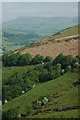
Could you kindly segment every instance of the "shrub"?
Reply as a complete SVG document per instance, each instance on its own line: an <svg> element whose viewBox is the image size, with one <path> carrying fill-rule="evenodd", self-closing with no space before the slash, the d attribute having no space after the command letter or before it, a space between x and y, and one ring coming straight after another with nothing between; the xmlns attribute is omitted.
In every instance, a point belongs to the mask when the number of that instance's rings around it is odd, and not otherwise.
<svg viewBox="0 0 80 120"><path fill-rule="evenodd" d="M39 82L45 82L49 80L50 80L50 76L49 73L42 73L40 74L38 80L39 78Z"/></svg>

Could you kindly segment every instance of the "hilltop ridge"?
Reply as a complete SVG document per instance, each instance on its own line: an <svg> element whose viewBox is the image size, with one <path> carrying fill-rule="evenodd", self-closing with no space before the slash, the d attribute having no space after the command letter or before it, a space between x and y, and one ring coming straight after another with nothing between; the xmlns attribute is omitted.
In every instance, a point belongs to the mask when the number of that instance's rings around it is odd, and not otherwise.
<svg viewBox="0 0 80 120"><path fill-rule="evenodd" d="M78 37L79 39L78 32L78 25L68 28L66 28L66 29L59 32L46 38L39 41L40 42L35 42L30 45L24 47L20 49L15 50L14 53L18 53L18 52L22 54L31 53L33 57L37 54L41 54L41 55L45 56L49 55L50 56L53 58L54 58L60 53L64 53L65 55L72 54L74 56L78 55Z"/></svg>

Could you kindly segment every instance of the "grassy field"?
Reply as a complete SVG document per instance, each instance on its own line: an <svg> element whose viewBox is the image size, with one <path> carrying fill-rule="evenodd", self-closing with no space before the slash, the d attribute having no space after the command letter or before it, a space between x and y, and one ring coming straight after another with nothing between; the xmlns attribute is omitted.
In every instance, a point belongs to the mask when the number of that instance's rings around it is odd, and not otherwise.
<svg viewBox="0 0 80 120"><path fill-rule="evenodd" d="M13 75L17 72L22 74L27 72L29 69L33 69L35 67L33 66L19 66L15 67L13 66L11 67L3 67L2 72L3 79L2 77L2 79L3 81L8 79L9 77Z"/></svg>
<svg viewBox="0 0 80 120"><path fill-rule="evenodd" d="M49 114L50 113L46 113L44 114L45 109L47 111L48 109L52 110L56 108L62 108L67 107L78 106L78 87L74 87L73 85L73 81L74 82L78 81L78 74L77 72L69 73L71 72L67 73L60 77L54 80L47 82L43 83L39 83L36 87L32 89L23 95L21 95L21 96L14 99L6 104L3 105L3 111L5 111L9 109L13 109L14 108L19 107L19 113L21 114L25 114L25 110L26 106L33 104L31 103L39 99L41 95L42 96L49 96L50 98L50 100L47 105L41 108L42 114L33 115L36 111L37 110L33 110L32 115L31 113L30 117L39 117L37 118L42 117L61 117L61 116L66 118L68 117L72 118L70 117L78 117L78 111L76 110L67 111L63 112L57 112L54 114L53 112ZM5 73L7 68L3 68L3 72ZM12 67L16 70L20 68L15 67L17 68ZM7 72L6 77L8 74ZM56 105L55 103L56 101Z"/></svg>

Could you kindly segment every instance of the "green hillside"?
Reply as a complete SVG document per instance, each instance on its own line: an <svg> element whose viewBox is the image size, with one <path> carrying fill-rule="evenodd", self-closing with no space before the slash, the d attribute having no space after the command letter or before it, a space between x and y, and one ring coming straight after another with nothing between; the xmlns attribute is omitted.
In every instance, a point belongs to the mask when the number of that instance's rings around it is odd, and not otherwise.
<svg viewBox="0 0 80 120"><path fill-rule="evenodd" d="M31 105L32 105L32 102L37 101L42 95L42 97L45 96L49 96L50 100L46 106L42 107L41 107L40 111L41 109L41 114L38 113L39 109L33 110L31 115L29 116L32 117L52 117L56 118L57 116L57 118L62 116L62 118L73 117L74 119L74 117L78 118L78 110L74 110L58 112L51 112L49 115L48 110L52 111L57 108L57 109L70 107L70 108L74 106L78 106L78 86L74 87L73 82L77 82L78 80L78 73L76 72L69 72L60 77L54 80L48 82L42 83L37 84L36 87L27 92L26 94L22 95L21 96L14 99L6 104L3 105L3 111L5 111L9 109L13 109L14 108L19 107L19 113L21 114L25 114L26 106ZM37 116L36 114L37 111Z"/></svg>

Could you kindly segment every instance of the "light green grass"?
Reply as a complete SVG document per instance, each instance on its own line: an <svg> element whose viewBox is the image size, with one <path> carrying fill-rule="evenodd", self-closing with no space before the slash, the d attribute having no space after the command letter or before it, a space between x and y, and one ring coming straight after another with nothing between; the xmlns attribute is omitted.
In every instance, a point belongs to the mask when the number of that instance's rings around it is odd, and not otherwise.
<svg viewBox="0 0 80 120"><path fill-rule="evenodd" d="M3 105L3 111L7 111L6 110L14 108L19 107L19 113L24 114L25 112L25 108L26 106L31 104L33 102L39 99L41 95L42 96L46 96L49 95L50 97L50 101L47 105L46 107L42 107L41 110L42 111L43 111L50 108L51 109L58 108L69 107L74 106L78 106L78 88L73 86L73 82L78 81L78 73L74 72L75 73L67 73L60 77L55 80L54 80L47 82L39 84L33 89L29 91L25 94L11 101L6 104ZM56 99L54 96L54 94L58 96ZM57 102L56 106L54 102L55 101ZM33 116L32 114L31 116Z"/></svg>

